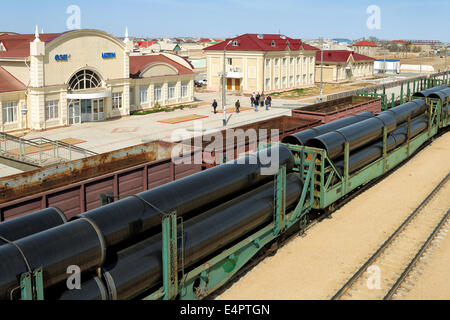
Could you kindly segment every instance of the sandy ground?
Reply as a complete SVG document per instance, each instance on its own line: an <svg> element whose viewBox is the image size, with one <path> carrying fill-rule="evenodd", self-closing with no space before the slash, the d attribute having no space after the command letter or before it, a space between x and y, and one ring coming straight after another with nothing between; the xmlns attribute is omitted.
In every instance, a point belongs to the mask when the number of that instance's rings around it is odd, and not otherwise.
<svg viewBox="0 0 450 320"><path fill-rule="evenodd" d="M218 299L329 299L359 268L400 224L410 213L442 179L450 170L450 132L438 139L391 175L351 201L334 213L332 219L327 219L311 228L306 237L293 239L283 247L273 256L266 259L249 272L218 297Z"/></svg>

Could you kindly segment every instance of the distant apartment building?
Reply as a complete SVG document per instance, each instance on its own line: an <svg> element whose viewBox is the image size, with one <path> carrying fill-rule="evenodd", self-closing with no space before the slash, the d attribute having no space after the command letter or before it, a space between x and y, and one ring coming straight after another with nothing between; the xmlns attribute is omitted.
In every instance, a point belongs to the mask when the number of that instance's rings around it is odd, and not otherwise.
<svg viewBox="0 0 450 320"><path fill-rule="evenodd" d="M375 56L377 52L377 44L374 43L366 40L365 40L354 43L351 47L356 53L357 53L368 56Z"/></svg>
<svg viewBox="0 0 450 320"><path fill-rule="evenodd" d="M282 91L297 88L301 88L314 86L315 68L315 53L318 49L305 43L300 39L293 39L282 35L262 34L244 34L227 40L203 49L206 54L208 88L212 90L219 90L222 86L222 80L224 57L224 52L226 48L226 60L225 64L226 86L227 90L245 92L265 92Z"/></svg>
<svg viewBox="0 0 450 320"><path fill-rule="evenodd" d="M323 59L322 61L321 51L316 51L316 82L320 82L321 76L321 69L322 71L322 78L324 82L342 82L352 80L360 79L372 76L374 72L374 63L375 59L364 55L345 50L323 50Z"/></svg>

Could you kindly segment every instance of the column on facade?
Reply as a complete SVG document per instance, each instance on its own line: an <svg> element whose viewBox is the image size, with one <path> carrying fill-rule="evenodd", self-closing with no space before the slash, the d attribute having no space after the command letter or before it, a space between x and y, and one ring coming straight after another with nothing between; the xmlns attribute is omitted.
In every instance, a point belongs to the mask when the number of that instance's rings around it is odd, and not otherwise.
<svg viewBox="0 0 450 320"><path fill-rule="evenodd" d="M163 106L168 105L168 82L165 80L162 86L161 90L162 104Z"/></svg>
<svg viewBox="0 0 450 320"><path fill-rule="evenodd" d="M60 125L68 125L68 106L67 93L65 90L61 90L60 93L60 97L59 101L60 111L59 117L60 121Z"/></svg>
<svg viewBox="0 0 450 320"><path fill-rule="evenodd" d="M150 83L147 96L147 99L149 107L153 107L155 105L154 96L154 82Z"/></svg>
<svg viewBox="0 0 450 320"><path fill-rule="evenodd" d="M175 94L177 103L181 102L181 82L182 81L178 80L175 87Z"/></svg>
<svg viewBox="0 0 450 320"><path fill-rule="evenodd" d="M194 99L194 81L192 78L189 82L189 89L188 87L189 93L189 101L193 101Z"/></svg>
<svg viewBox="0 0 450 320"><path fill-rule="evenodd" d="M6 131L4 129L3 111L3 104L1 98L0 99L0 127L2 132Z"/></svg>

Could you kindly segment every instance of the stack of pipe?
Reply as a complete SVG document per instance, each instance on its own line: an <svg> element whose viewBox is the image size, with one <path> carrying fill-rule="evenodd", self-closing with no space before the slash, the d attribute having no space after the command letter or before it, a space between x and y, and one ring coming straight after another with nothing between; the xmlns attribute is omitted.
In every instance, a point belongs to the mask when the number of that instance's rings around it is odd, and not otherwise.
<svg viewBox="0 0 450 320"><path fill-rule="evenodd" d="M430 94L434 94L433 93L449 88L448 87L447 85L442 85L440 86L439 86L431 88L414 93L412 97L415 98L428 98Z"/></svg>
<svg viewBox="0 0 450 320"><path fill-rule="evenodd" d="M322 125L293 134L286 137L282 140L283 143L297 145L304 145L309 140L313 138L321 135L347 126L371 118L375 115L371 112L364 112L359 114L351 116L341 119Z"/></svg>
<svg viewBox="0 0 450 320"><path fill-rule="evenodd" d="M173 211L184 220L185 267L190 266L255 229L271 221L273 214L274 177L280 166L286 166L288 174L294 166L294 158L287 146L279 145L260 152L179 180L157 188L80 215L68 223L45 223L17 236L12 236L17 228L14 223L0 225L11 240L0 247L0 299L18 298L20 274L42 267L44 276L44 285L47 297L64 300L102 300L108 298L128 299L137 295L151 286L159 284L161 277L161 215ZM289 174L287 178L287 206L296 205L303 185L295 175ZM65 282L71 276L67 272L69 266L78 266L82 276L81 290L67 290ZM104 271L104 280L94 275L102 266ZM37 213L27 216L29 221L34 220Z"/></svg>
<svg viewBox="0 0 450 320"><path fill-rule="evenodd" d="M336 167L342 175L344 168L344 161L343 157L345 145L348 141L350 154L349 161L349 174L372 162L382 156L383 144L382 140L383 134L383 129L386 128L388 134L387 141L387 152L406 142L408 131L408 126L407 122L411 120L410 127L410 138L414 137L427 128L428 122L425 113L428 108L424 100L417 99L386 111L382 112L376 116L341 127L337 124L334 125L337 129L328 131L323 134L311 137L305 142L295 136L287 137L284 142L318 148L326 150L328 157L334 161Z"/></svg>

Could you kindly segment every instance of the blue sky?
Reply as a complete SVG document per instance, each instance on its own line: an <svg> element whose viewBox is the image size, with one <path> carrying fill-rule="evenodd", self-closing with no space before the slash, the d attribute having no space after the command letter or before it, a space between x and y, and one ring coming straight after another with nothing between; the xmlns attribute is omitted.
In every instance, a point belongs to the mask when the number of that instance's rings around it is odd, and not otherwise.
<svg viewBox="0 0 450 320"><path fill-rule="evenodd" d="M47 0L33 1L27 0L4 1L1 6L0 31L13 31L23 33L32 33L36 24L46 32L61 32L66 30L66 22L69 16L66 12L68 5L78 5L81 10L81 27L100 29L121 37L127 25L131 35L139 37L184 36L229 37L244 33L281 33L292 37L305 38L333 38L337 37L355 39L362 37L375 36L382 39L421 39L438 40L450 42L450 0L385 0L381 1L369 0L322 0L318 1L290 0L123 0L57 0ZM371 5L378 5L381 11L381 29L371 30L367 28L366 22L369 17L365 10Z"/></svg>

